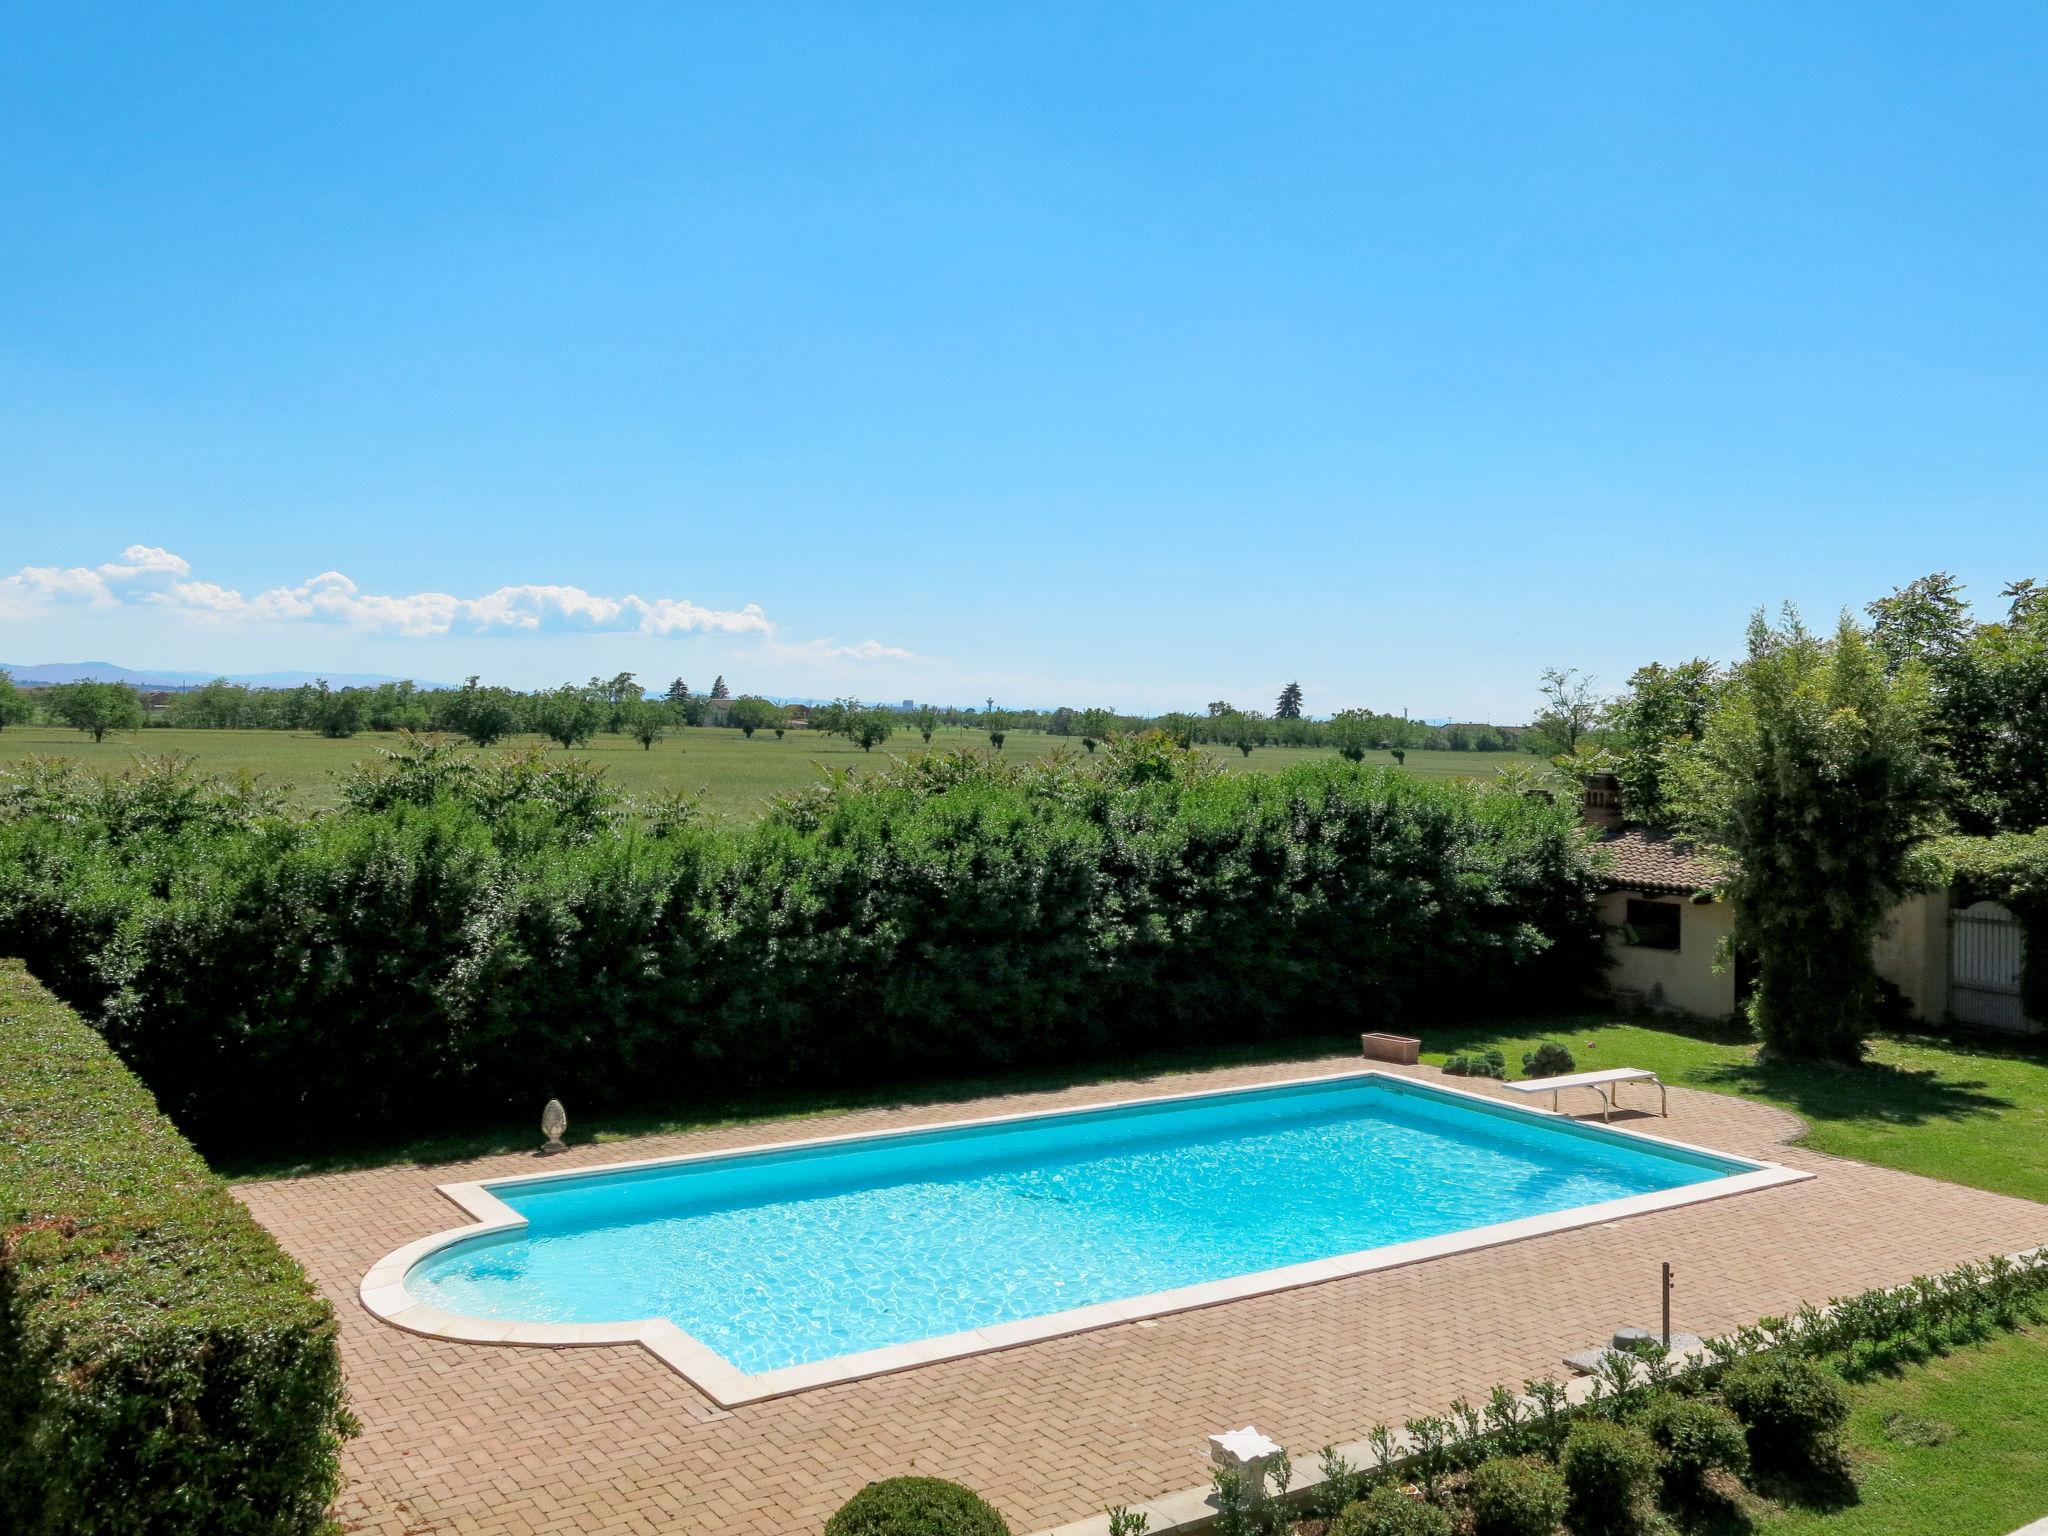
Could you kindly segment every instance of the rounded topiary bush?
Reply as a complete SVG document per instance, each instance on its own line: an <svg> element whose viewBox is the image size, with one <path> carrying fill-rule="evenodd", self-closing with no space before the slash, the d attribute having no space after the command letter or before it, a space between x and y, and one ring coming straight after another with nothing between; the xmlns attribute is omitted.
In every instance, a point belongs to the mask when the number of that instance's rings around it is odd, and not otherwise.
<svg viewBox="0 0 2048 1536"><path fill-rule="evenodd" d="M1708 1399L1681 1397L1671 1393L1658 1393L1646 1403L1637 1423L1661 1451L1663 1484L1667 1497L1680 1502L1698 1501L1708 1494L1707 1477L1717 1468L1738 1477L1747 1471L1749 1459L1743 1426L1728 1409Z"/></svg>
<svg viewBox="0 0 2048 1536"><path fill-rule="evenodd" d="M1363 1499L1346 1506L1330 1525L1327 1536L1451 1536L1453 1525L1447 1513L1435 1505L1409 1496L1401 1488L1384 1483Z"/></svg>
<svg viewBox="0 0 2048 1536"><path fill-rule="evenodd" d="M1725 1400L1747 1429L1748 1448L1754 1462L1787 1471L1826 1470L1841 1463L1841 1433L1851 1409L1842 1383L1823 1367L1793 1356L1769 1353L1738 1361L1724 1373L1720 1389Z"/></svg>
<svg viewBox="0 0 2048 1536"><path fill-rule="evenodd" d="M824 1536L1010 1536L1009 1528L996 1510L971 1490L943 1479L905 1476L869 1484L847 1501L827 1522Z"/></svg>
<svg viewBox="0 0 2048 1536"><path fill-rule="evenodd" d="M1562 1477L1547 1463L1533 1459L1498 1457L1486 1461L1473 1471L1465 1488L1472 1515L1472 1536L1551 1536L1565 1515L1568 1494Z"/></svg>
<svg viewBox="0 0 2048 1536"><path fill-rule="evenodd" d="M1441 1069L1447 1075L1504 1079L1506 1074L1505 1057L1499 1049L1489 1049L1485 1051L1460 1052L1448 1056Z"/></svg>
<svg viewBox="0 0 2048 1536"><path fill-rule="evenodd" d="M1644 1527L1661 1464L1657 1448L1641 1430L1605 1419L1589 1418L1576 1422L1566 1440L1560 1462L1568 1493L1568 1511L1572 1528L1579 1536L1626 1536Z"/></svg>
<svg viewBox="0 0 2048 1536"><path fill-rule="evenodd" d="M1576 1071L1576 1060L1568 1048L1555 1042L1545 1041L1523 1056L1522 1061L1525 1077L1545 1077L1567 1074Z"/></svg>

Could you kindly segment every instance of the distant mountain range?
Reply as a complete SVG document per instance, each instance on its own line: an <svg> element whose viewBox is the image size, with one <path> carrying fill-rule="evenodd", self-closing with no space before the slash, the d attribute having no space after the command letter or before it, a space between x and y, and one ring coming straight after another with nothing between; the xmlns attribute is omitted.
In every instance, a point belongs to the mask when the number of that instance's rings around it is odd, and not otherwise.
<svg viewBox="0 0 2048 1536"><path fill-rule="evenodd" d="M17 683L25 685L50 685L81 681L116 682L147 690L187 691L224 676L232 683L258 687L285 688L314 683L324 678L332 687L363 686L405 680L381 674L331 673L288 671L257 673L218 673L152 669L138 670L99 660L22 665L0 662L0 669L9 672ZM452 685L420 682L422 688L438 688Z"/></svg>

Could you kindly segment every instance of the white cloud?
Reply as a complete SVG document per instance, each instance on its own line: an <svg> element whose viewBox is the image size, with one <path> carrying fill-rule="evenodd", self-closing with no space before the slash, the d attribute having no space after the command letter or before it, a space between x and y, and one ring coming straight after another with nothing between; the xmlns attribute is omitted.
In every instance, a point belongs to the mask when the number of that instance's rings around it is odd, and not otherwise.
<svg viewBox="0 0 2048 1536"><path fill-rule="evenodd" d="M26 567L0 580L0 617L30 617L61 604L105 609L132 604L168 609L196 622L276 624L326 623L366 632L425 637L452 634L531 633L630 633L661 637L700 634L768 637L776 628L757 604L722 611L673 597L605 596L567 585L517 585L470 598L435 592L389 595L366 593L342 572L326 571L298 585L274 587L251 595L212 582L191 579L190 562L162 548L133 544L118 559L93 568ZM871 641L860 647L836 647L821 640L818 655L866 659L910 654Z"/></svg>
<svg viewBox="0 0 2048 1536"><path fill-rule="evenodd" d="M770 654L787 660L817 662L844 662L907 661L920 659L911 650L882 644L872 639L853 644L840 644L829 638L795 643L768 641L763 648Z"/></svg>
<svg viewBox="0 0 2048 1536"><path fill-rule="evenodd" d="M99 569L100 574L110 580L130 581L149 576L164 575L182 577L190 574L190 562L160 547L132 545L125 549L120 560L102 565Z"/></svg>

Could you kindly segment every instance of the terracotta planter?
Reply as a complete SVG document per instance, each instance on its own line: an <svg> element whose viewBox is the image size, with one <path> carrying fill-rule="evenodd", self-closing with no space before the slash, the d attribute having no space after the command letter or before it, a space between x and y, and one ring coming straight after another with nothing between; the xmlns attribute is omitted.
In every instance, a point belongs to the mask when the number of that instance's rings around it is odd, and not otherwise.
<svg viewBox="0 0 2048 1536"><path fill-rule="evenodd" d="M1408 1065L1416 1064L1421 1042L1418 1038L1382 1033L1363 1033L1361 1037L1362 1050L1366 1059Z"/></svg>

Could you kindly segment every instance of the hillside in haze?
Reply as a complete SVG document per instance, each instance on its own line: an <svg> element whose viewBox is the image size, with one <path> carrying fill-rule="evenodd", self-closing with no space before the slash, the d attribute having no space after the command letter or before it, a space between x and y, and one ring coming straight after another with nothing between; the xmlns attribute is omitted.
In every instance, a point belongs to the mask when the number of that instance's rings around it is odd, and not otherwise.
<svg viewBox="0 0 2048 1536"><path fill-rule="evenodd" d="M53 662L23 665L0 662L0 667L22 685L51 685L81 681L120 682L139 688L181 690L200 686L223 674L163 669L134 669L103 661ZM225 673L228 681L249 686L287 688L324 680L336 687L371 685L404 680L383 674L324 673L283 671L263 673ZM443 687L452 685L423 683L421 687Z"/></svg>

